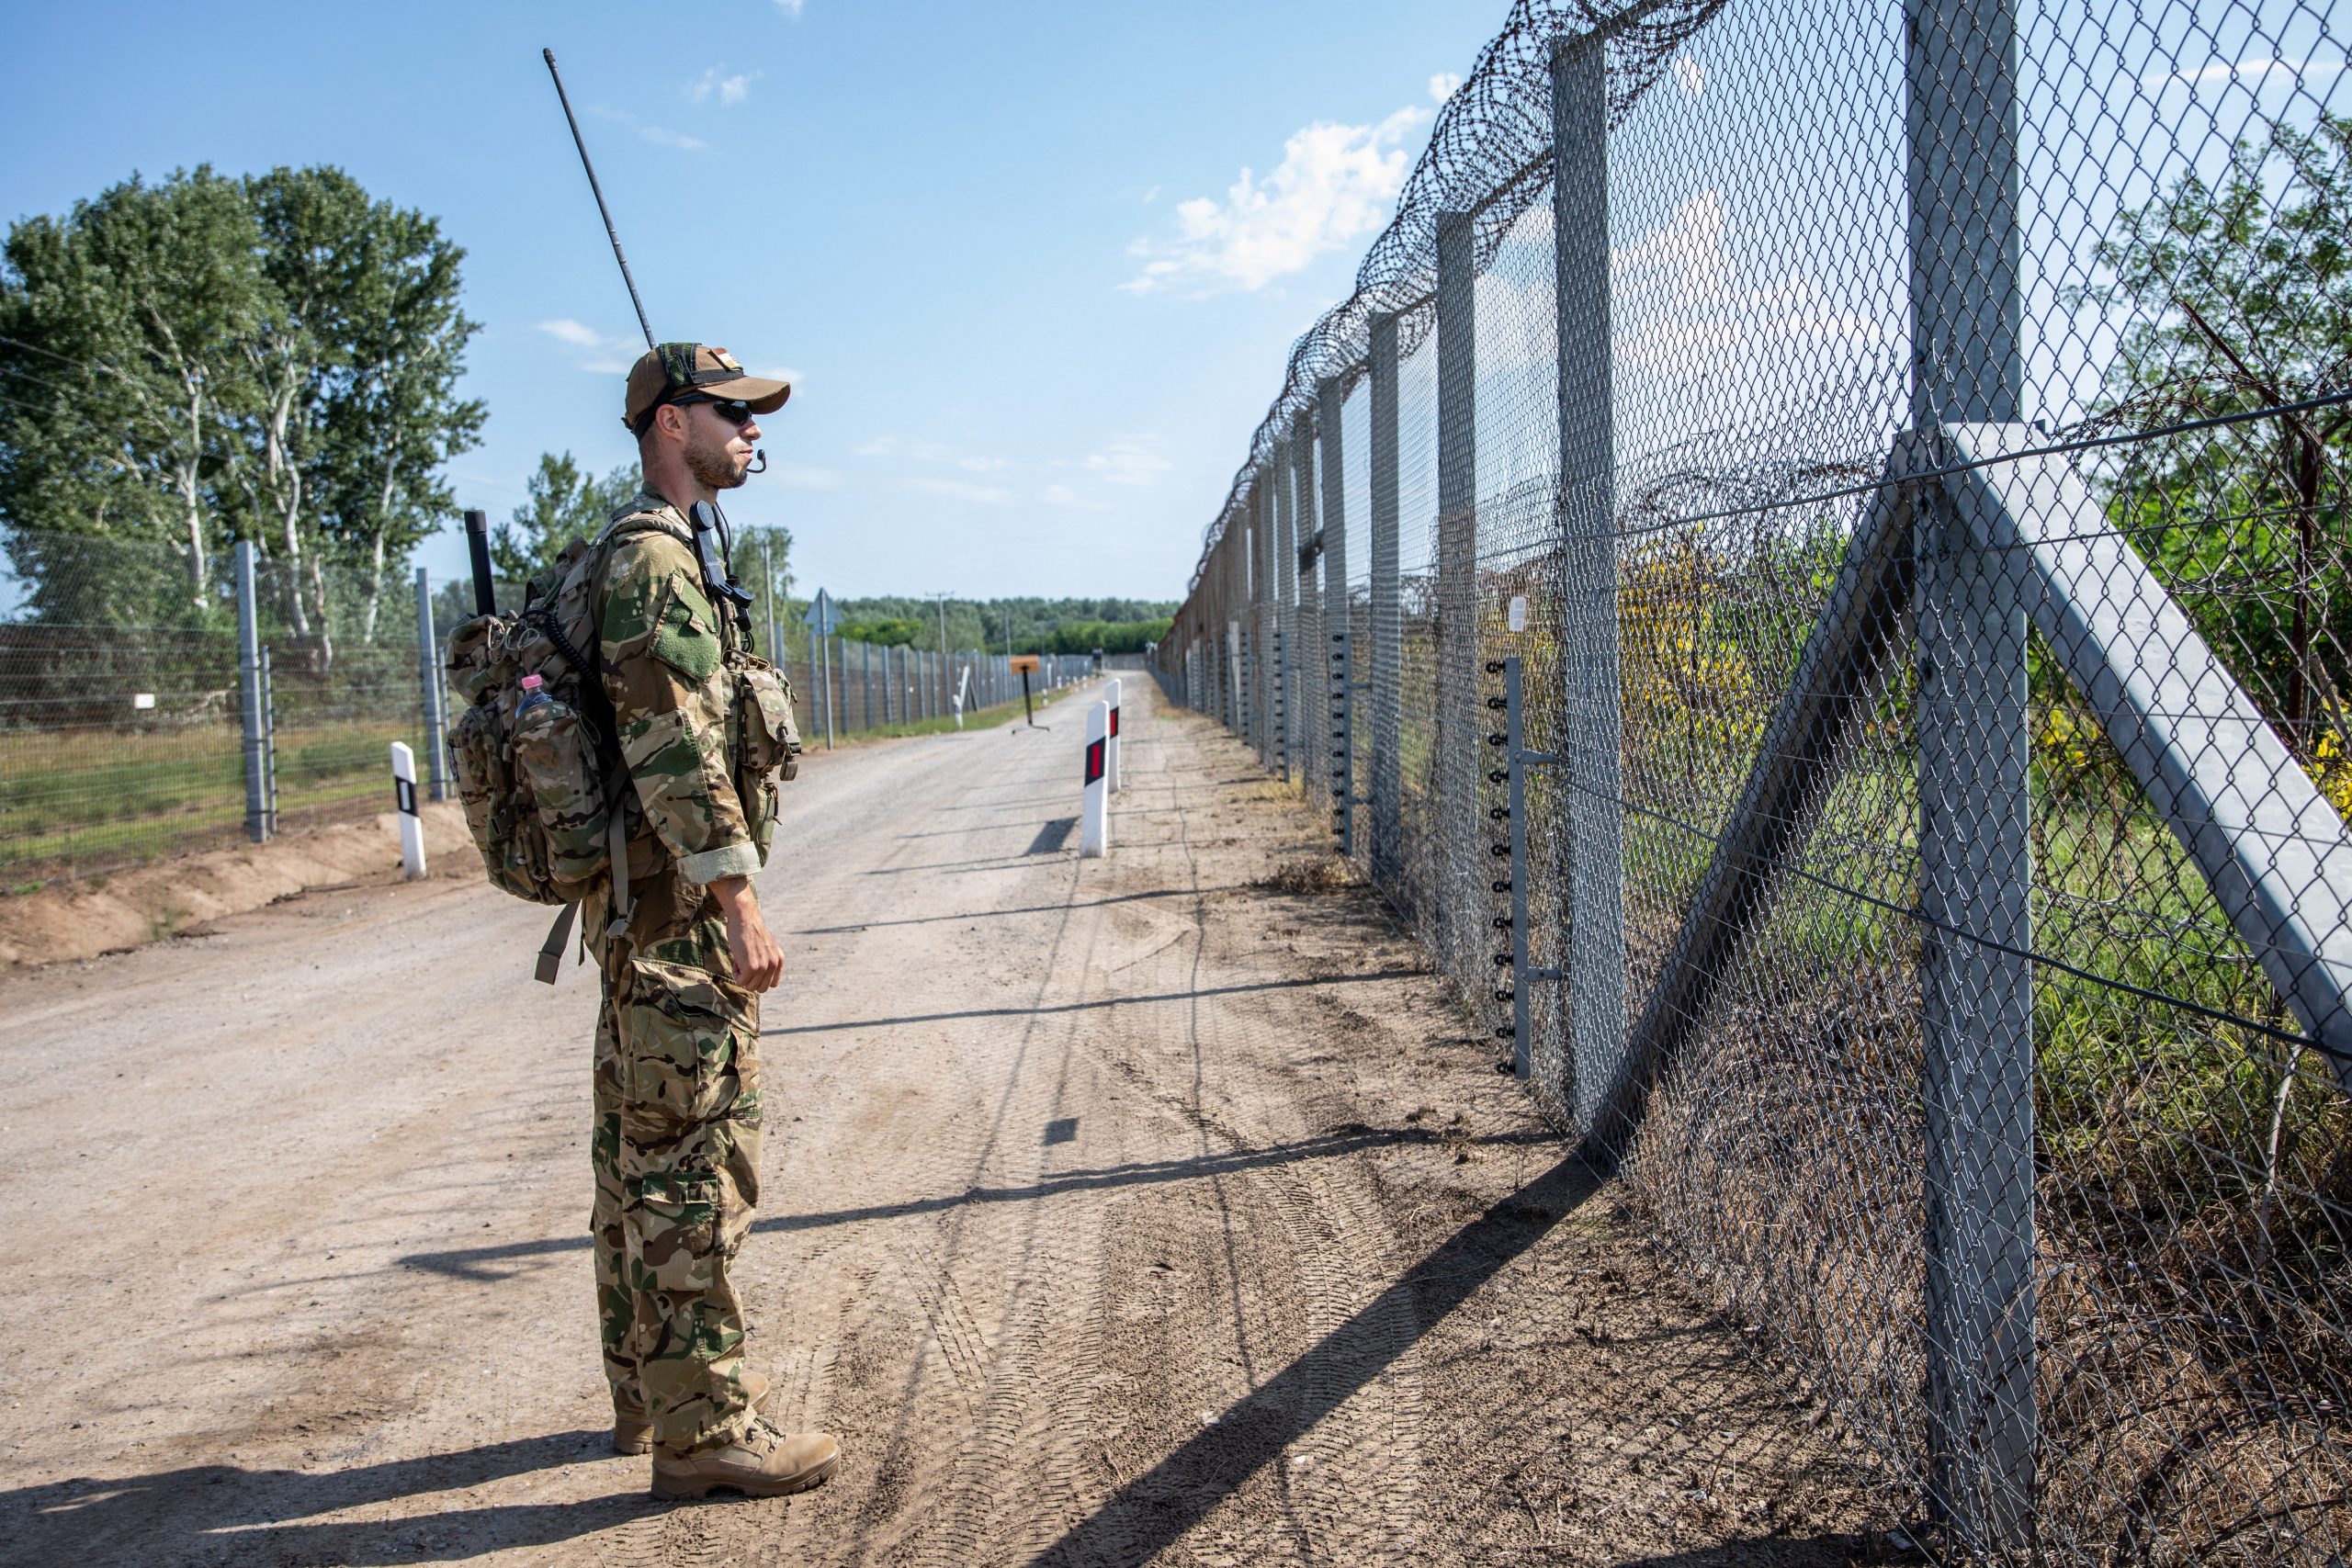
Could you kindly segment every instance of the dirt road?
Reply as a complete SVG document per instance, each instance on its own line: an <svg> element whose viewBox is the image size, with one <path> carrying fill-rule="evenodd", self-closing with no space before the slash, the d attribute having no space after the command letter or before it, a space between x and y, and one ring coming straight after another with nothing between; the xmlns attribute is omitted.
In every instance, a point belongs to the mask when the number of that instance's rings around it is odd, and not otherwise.
<svg viewBox="0 0 2352 1568"><path fill-rule="evenodd" d="M1148 684L1131 677L1114 858L1077 860L1078 704L1057 704L1050 735L1012 729L893 743L811 760L760 888L792 964L763 1021L770 1112L763 1213L746 1254L755 1359L783 1384L782 1418L842 1435L841 1474L802 1499L661 1506L646 1495L647 1461L611 1457L588 1285L586 1136L592 976L572 968L552 994L527 978L541 913L469 883L310 896L146 951L0 979L0 1177L9 1248L0 1284L0 1558L28 1562L1441 1563L1826 1564L1883 1560L1884 1538L1838 1446L1741 1346L1663 1281L1611 1188L1596 1190L1459 1022L1442 987L1362 890L1286 893L1251 884L1315 852L1319 826L1204 720L1158 712Z"/></svg>

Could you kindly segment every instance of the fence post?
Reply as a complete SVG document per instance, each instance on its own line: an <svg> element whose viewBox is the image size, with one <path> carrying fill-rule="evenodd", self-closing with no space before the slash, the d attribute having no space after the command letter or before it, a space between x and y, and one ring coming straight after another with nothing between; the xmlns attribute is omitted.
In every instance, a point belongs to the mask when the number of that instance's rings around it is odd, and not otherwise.
<svg viewBox="0 0 2352 1568"><path fill-rule="evenodd" d="M1476 651L1476 338L1474 221L1465 212L1440 212L1436 217L1437 478L1435 807L1441 852L1432 886L1441 951L1456 976L1471 977L1483 947L1485 896L1479 847L1484 826L1476 807L1476 777L1482 748Z"/></svg>
<svg viewBox="0 0 2352 1568"><path fill-rule="evenodd" d="M770 534L763 530L760 536L763 559L763 595L768 637L765 647L780 669L786 660L777 626L774 571Z"/></svg>
<svg viewBox="0 0 2352 1568"><path fill-rule="evenodd" d="M1566 795L1568 855L1567 1051L1570 1105L1578 1130L1613 1150L1625 1129L1604 1111L1625 1067L1626 1040L1619 631L1614 536L1614 452L1607 172L1606 39L1589 35L1562 42L1553 58L1556 323L1566 692L1563 744L1570 783Z"/></svg>
<svg viewBox="0 0 2352 1568"><path fill-rule="evenodd" d="M844 738L849 734L848 722L849 670L848 645L846 637L835 638L840 660L840 698L842 714L841 731ZM832 739L829 726L829 746Z"/></svg>
<svg viewBox="0 0 2352 1568"><path fill-rule="evenodd" d="M1328 750L1328 702L1321 699L1328 646L1323 635L1324 617L1318 570L1322 544L1315 482L1316 454L1313 408L1308 406L1295 416L1292 444L1295 493L1295 547L1290 557L1296 585L1291 659L1295 745L1304 795L1311 802L1329 776Z"/></svg>
<svg viewBox="0 0 2352 1568"><path fill-rule="evenodd" d="M242 740L245 797L245 832L250 841L265 842L267 834L260 662L254 545L250 540L240 539L233 548L233 576L237 611Z"/></svg>
<svg viewBox="0 0 2352 1568"><path fill-rule="evenodd" d="M447 762L445 735L445 681L442 676L431 596L429 570L420 566L416 570L416 588L421 693L424 725L430 800L442 801L447 798Z"/></svg>
<svg viewBox="0 0 2352 1568"><path fill-rule="evenodd" d="M1290 780L1295 751L1295 707L1292 692L1295 655L1295 498L1289 442L1275 446L1269 467L1273 524L1268 545L1269 569L1267 581L1271 595L1271 655L1273 671L1271 715L1274 761L1285 784Z"/></svg>
<svg viewBox="0 0 2352 1568"><path fill-rule="evenodd" d="M1370 730L1371 874L1376 885L1394 887L1401 870L1401 714L1400 498L1398 472L1398 322L1394 315L1381 315L1370 322L1370 613L1368 624L1372 712Z"/></svg>
<svg viewBox="0 0 2352 1568"><path fill-rule="evenodd" d="M274 837L279 829L279 800L277 758L275 738L275 711L272 648L265 643L260 649L260 670L265 790L265 820L266 832Z"/></svg>
<svg viewBox="0 0 2352 1568"><path fill-rule="evenodd" d="M872 672L873 645L860 643L860 681L862 700L863 726L868 732L875 728L873 706L874 686ZM887 679L887 654L885 672ZM887 724L887 710L884 718Z"/></svg>
<svg viewBox="0 0 2352 1568"><path fill-rule="evenodd" d="M1325 380L1317 389L1321 448L1323 554L1323 638L1329 730L1330 795L1340 854L1351 857L1354 852L1355 773L1353 762L1352 706L1351 610L1348 582L1342 430L1345 394L1338 380Z"/></svg>
<svg viewBox="0 0 2352 1568"><path fill-rule="evenodd" d="M1915 511L1921 933L1929 1506L1969 1553L2006 1558L2031 1549L2036 1495L2034 1126L2030 942L2026 611L2004 558L1977 546L1945 486L1923 484ZM2012 0L1906 0L1906 82L1914 428L1932 437L1945 423L2013 423L2020 417L2021 370L2016 39Z"/></svg>

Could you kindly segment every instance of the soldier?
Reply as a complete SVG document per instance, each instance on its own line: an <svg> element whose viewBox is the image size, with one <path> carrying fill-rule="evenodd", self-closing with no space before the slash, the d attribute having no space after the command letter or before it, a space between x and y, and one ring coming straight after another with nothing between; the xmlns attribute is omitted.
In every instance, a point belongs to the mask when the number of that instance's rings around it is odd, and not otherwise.
<svg viewBox="0 0 2352 1568"><path fill-rule="evenodd" d="M662 1497L697 1496L720 1487L763 1497L800 1491L828 1478L839 1453L831 1435L785 1433L758 1414L768 1384L745 1365L743 1310L729 1274L757 1203L762 1106L756 1051L760 994L777 984L785 964L752 886L773 824L773 785L740 766L741 633L733 615L715 604L698 561L686 509L744 482L760 431L754 421L787 400L787 383L749 377L723 349L673 342L642 355L628 377L624 420L639 441L644 489L615 520L597 599L602 678L632 792L625 918L615 919L609 893L589 900L587 931L600 957L604 990L594 1050L595 1274L605 1362L614 1398L616 1451L653 1454L652 1492Z"/></svg>

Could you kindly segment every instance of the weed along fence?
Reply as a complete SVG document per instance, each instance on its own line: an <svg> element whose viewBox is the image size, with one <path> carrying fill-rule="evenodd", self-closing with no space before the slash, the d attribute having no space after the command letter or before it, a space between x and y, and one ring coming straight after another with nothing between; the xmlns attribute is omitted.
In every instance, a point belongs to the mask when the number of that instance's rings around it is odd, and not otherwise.
<svg viewBox="0 0 2352 1568"><path fill-rule="evenodd" d="M2352 203L2351 43L2324 6L1972 3L1521 3L1453 97L1351 297L1301 338L1152 668L1170 697L1219 718L1331 815L1336 840L1411 922L1532 1093L1627 1182L1694 1288L1747 1321L1818 1391L1954 1558L2005 1562L2326 1565L2352 1550L2352 280L2339 250Z"/></svg>

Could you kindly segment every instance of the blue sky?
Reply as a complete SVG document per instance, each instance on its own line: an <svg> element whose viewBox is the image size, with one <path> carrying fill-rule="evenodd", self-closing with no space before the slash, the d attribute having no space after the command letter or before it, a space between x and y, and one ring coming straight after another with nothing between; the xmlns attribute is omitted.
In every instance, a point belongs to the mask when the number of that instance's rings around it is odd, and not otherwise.
<svg viewBox="0 0 2352 1568"><path fill-rule="evenodd" d="M739 522L783 522L799 539L801 584L836 592L1179 595L1294 336L1341 295L1427 135L1437 96L1504 18L1504 0L1287 0L1280 6L924 5L852 0L713 0L705 5L12 6L0 77L13 122L0 174L0 218L57 211L125 176L208 163L225 173L332 162L379 195L433 212L467 251L468 310L481 321L466 389L492 409L485 444L452 465L459 502L505 516L541 450L567 448L600 468L634 457L618 419L620 367L641 344L538 53L555 48L658 334L720 343L755 369L797 372L795 400L766 425L773 470L729 508ZM445 536L422 558L438 573L458 570L463 551Z"/></svg>

